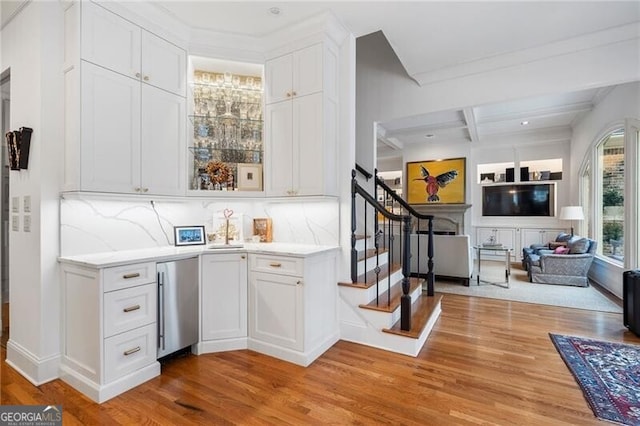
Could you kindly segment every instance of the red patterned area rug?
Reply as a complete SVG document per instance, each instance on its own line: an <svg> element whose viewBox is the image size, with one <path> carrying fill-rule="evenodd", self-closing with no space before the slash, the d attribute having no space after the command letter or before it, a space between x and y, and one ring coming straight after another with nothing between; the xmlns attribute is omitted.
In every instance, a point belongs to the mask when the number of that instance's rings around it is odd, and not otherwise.
<svg viewBox="0 0 640 426"><path fill-rule="evenodd" d="M640 426L640 345L605 342L578 337L550 334L551 339L565 362L575 377L594 413L599 418L620 424Z"/></svg>

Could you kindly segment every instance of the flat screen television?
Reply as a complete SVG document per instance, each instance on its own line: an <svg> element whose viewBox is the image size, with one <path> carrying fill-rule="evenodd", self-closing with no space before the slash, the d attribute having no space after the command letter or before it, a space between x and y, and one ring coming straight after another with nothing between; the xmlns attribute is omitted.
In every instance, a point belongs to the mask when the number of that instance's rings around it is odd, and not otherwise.
<svg viewBox="0 0 640 426"><path fill-rule="evenodd" d="M555 196L555 189L554 184L514 184L510 185L483 186L482 216L554 216L555 212L554 202Z"/></svg>

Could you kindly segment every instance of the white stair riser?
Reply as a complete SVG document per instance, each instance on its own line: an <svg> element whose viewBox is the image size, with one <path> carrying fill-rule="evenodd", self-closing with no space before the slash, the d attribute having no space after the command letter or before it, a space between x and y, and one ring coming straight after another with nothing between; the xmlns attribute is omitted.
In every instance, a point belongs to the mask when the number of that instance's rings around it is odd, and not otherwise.
<svg viewBox="0 0 640 426"><path fill-rule="evenodd" d="M416 357L422 348L441 313L441 308L439 303L427 323L425 328L418 339L415 339L383 332L379 329L375 329L370 325L357 324L352 322L343 322L341 325L341 339L406 355Z"/></svg>
<svg viewBox="0 0 640 426"><path fill-rule="evenodd" d="M393 312L385 312L362 308L361 308L361 313L368 323L379 329L392 327L400 318L401 309L399 305ZM414 290L410 295L412 305L416 300L420 295L423 290L419 287Z"/></svg>
<svg viewBox="0 0 640 426"><path fill-rule="evenodd" d="M377 266L382 267L388 263L388 252L384 252L379 254L377 262L375 256L365 259L359 261L357 267L358 276L362 275L366 271L372 271Z"/></svg>

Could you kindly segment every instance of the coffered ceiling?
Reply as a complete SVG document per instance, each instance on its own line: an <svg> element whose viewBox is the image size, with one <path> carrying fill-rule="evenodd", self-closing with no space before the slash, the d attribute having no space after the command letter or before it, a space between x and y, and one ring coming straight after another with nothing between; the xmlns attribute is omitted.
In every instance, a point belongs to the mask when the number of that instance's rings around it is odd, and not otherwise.
<svg viewBox="0 0 640 426"><path fill-rule="evenodd" d="M541 132L565 134L610 91L611 87L545 96L495 104L480 105L458 110L436 112L379 123L378 158L398 156L403 147L413 144L444 141L450 143L470 142L479 143L492 139Z"/></svg>

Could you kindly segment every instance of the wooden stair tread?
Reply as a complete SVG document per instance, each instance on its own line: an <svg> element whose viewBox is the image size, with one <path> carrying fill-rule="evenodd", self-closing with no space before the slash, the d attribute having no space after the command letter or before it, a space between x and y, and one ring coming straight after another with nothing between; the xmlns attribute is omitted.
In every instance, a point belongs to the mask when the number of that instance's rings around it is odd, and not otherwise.
<svg viewBox="0 0 640 426"><path fill-rule="evenodd" d="M357 281L353 283L349 282L339 282L338 285L341 286L353 287L367 289L374 285L376 280L376 273L373 271L368 271L366 275L368 280L365 280L365 274L358 275ZM387 278L389 275L394 273L402 269L401 264L393 264L392 263L390 267L388 263L380 267L381 270L379 276L378 275L380 281Z"/></svg>
<svg viewBox="0 0 640 426"><path fill-rule="evenodd" d="M423 294L415 302L412 306L411 326L411 330L407 331L401 330L400 326L401 320L399 320L389 329L384 329L381 331L408 337L418 339L432 315L433 311L437 308L442 298L442 295L438 295L430 297Z"/></svg>
<svg viewBox="0 0 640 426"><path fill-rule="evenodd" d="M402 284L392 286L391 291L391 296L388 304L388 290L381 294L378 299L379 303L377 305L375 299L369 303L359 305L360 308L374 310L384 312L393 312L400 304L402 293ZM410 278L409 277L410 287L409 295L424 283L424 279L420 278L412 278L414 277Z"/></svg>
<svg viewBox="0 0 640 426"><path fill-rule="evenodd" d="M365 239L370 237L368 235L360 234L356 234L355 236L356 240L360 240Z"/></svg>

